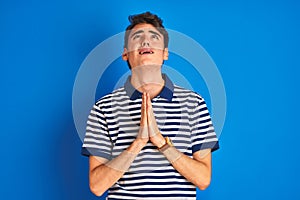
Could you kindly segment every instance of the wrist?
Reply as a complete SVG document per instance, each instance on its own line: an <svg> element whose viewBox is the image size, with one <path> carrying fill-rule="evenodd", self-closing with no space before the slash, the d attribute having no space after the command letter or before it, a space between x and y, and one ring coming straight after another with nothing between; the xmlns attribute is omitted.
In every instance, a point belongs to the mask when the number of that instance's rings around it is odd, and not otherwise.
<svg viewBox="0 0 300 200"><path fill-rule="evenodd" d="M127 148L127 152L128 151L132 153L137 154L143 149L143 147L148 143L141 139L137 139L135 140L134 140L132 144Z"/></svg>
<svg viewBox="0 0 300 200"><path fill-rule="evenodd" d="M165 145L164 145L158 149L169 161L169 162L173 164L176 161L183 155L180 151L175 148L172 142L169 137L166 137L165 140Z"/></svg>
<svg viewBox="0 0 300 200"><path fill-rule="evenodd" d="M136 157L137 155L133 153L126 150L119 155L115 158L111 160L110 161L105 163L106 166L115 170L123 172L126 172L129 168L132 163Z"/></svg>
<svg viewBox="0 0 300 200"><path fill-rule="evenodd" d="M168 144L168 147L162 150L161 151L162 154L168 159L171 164L172 164L176 161L181 157L183 156L183 153L182 153L173 146L169 146Z"/></svg>
<svg viewBox="0 0 300 200"><path fill-rule="evenodd" d="M164 145L165 145L166 141L165 139L160 132L158 132L159 134L154 135L156 136L150 137L151 142L159 149L160 148Z"/></svg>
<svg viewBox="0 0 300 200"><path fill-rule="evenodd" d="M164 140L164 144L162 146L158 147L158 150L162 152L163 152L170 147L174 146L173 145L173 144L170 138L169 137L165 137Z"/></svg>
<svg viewBox="0 0 300 200"><path fill-rule="evenodd" d="M165 143L167 143L165 138L161 137L158 143L157 148L160 149L164 146L167 144Z"/></svg>

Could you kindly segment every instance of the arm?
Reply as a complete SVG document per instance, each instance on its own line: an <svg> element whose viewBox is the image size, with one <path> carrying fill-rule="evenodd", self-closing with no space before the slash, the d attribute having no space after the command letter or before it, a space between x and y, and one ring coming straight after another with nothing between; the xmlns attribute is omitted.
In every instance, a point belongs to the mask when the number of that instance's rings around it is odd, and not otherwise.
<svg viewBox="0 0 300 200"><path fill-rule="evenodd" d="M189 181L202 190L206 189L210 183L211 175L211 149L199 150L193 154L193 158L191 158L178 151L175 147L173 147L167 151L170 153L164 153L167 158L172 161L171 163L176 170ZM151 96L147 95L147 107L146 105L147 113L147 117L148 129L150 140L154 145L160 149L166 142L164 138L160 132L157 126L152 107L150 97Z"/></svg>
<svg viewBox="0 0 300 200"><path fill-rule="evenodd" d="M206 149L208 150L202 150L198 151L193 154L193 158L191 158L183 154L179 159L172 163L173 167L183 176L189 181L199 188L199 189L204 190L209 186L211 178L211 153L210 149ZM205 156L201 156L204 152Z"/></svg>
<svg viewBox="0 0 300 200"><path fill-rule="evenodd" d="M96 195L100 196L108 189L116 183L124 174L128 169L135 157L142 149L147 143L149 139L147 126L146 105L146 97L147 96L143 95L141 111L140 129L136 139L133 142L126 150L117 157L110 161L106 159L94 156L90 156L89 161L89 182L91 191Z"/></svg>
<svg viewBox="0 0 300 200"><path fill-rule="evenodd" d="M169 152L164 154L171 163L176 170L189 181L199 188L199 189L204 190L209 186L211 178L211 149L200 150L194 153L192 158L182 153L174 147L169 147ZM150 138L153 144L160 148L163 141L160 139L164 137L160 133Z"/></svg>
<svg viewBox="0 0 300 200"><path fill-rule="evenodd" d="M113 168L108 165L107 164L107 160L100 157L93 156L89 156L89 182L91 191L97 196L100 196L108 189L113 185L124 175L125 171L118 170ZM136 139L127 149L128 152L132 154L137 155L140 151L145 145L144 141L141 140L143 139ZM122 162L122 157L121 160L120 157L124 155L121 154L116 158L113 160L118 159ZM120 163L118 164L122 166L122 163Z"/></svg>

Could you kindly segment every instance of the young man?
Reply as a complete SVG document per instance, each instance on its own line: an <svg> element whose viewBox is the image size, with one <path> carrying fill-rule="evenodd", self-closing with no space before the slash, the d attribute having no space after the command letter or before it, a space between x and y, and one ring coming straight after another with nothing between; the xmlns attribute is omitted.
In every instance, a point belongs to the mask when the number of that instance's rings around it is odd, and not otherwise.
<svg viewBox="0 0 300 200"><path fill-rule="evenodd" d="M127 80L124 86L101 98L94 106L88 118L86 134L81 154L89 156L89 163L90 167L89 174L91 191L99 197L108 189L108 199L196 199L196 187L203 190L210 184L211 174L211 152L219 148L218 141L205 103L202 97L194 92L182 88L173 84L166 74L162 74L161 69L163 62L168 59L168 34L164 27L160 18L148 12L129 17L130 24L126 29L124 50L122 57L128 64L131 70L131 75Z"/></svg>

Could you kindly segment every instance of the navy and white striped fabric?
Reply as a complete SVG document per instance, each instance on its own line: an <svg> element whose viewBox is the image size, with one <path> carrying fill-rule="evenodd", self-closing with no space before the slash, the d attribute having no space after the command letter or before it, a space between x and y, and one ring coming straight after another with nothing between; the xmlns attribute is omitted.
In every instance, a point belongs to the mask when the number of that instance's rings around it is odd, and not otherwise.
<svg viewBox="0 0 300 200"><path fill-rule="evenodd" d="M209 113L204 100L201 96L189 90L184 89L173 84L168 77L164 74L165 86L159 95L152 99L152 105L157 124L163 136L170 137L175 147L189 157L196 151L209 148L213 151L219 148L217 136L214 131ZM134 140L138 132L141 115L141 93L134 89L130 82L130 76L124 86L101 98L93 107L90 113L87 123L86 134L82 150L82 154L87 156L92 155L102 157L111 160L117 156L129 146ZM196 188L176 171L164 156L157 149L150 141L138 155L128 170L121 179L109 189L108 195L108 199L184 199L196 199Z"/></svg>

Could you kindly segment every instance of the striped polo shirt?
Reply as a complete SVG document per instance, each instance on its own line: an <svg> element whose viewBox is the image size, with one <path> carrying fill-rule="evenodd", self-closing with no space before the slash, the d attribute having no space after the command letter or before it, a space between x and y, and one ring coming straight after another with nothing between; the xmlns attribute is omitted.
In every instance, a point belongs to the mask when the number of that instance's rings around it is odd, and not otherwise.
<svg viewBox="0 0 300 200"><path fill-rule="evenodd" d="M204 100L199 94L175 85L171 81L166 75L163 75L165 84L160 94L152 99L152 105L157 124L160 131L164 137L168 136L179 151L192 158L193 153L200 150L209 148L213 151L219 148L218 140L206 105ZM130 146L135 139L139 130L139 126L141 115L142 94L131 85L129 76L124 86L103 97L97 101L91 110L87 123L86 133L82 148L82 154L87 156L92 155L101 157L110 160L114 158ZM137 156L128 170L108 191L108 199L153 199L157 200L164 199L196 199L196 187L177 172L161 152L149 141Z"/></svg>

